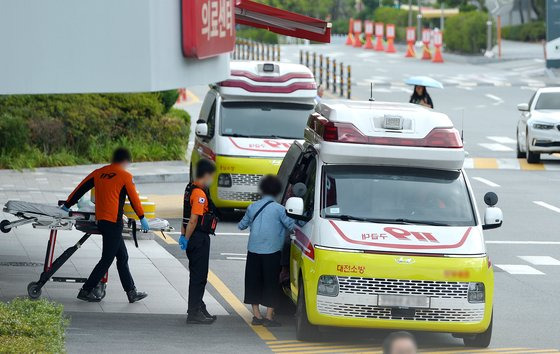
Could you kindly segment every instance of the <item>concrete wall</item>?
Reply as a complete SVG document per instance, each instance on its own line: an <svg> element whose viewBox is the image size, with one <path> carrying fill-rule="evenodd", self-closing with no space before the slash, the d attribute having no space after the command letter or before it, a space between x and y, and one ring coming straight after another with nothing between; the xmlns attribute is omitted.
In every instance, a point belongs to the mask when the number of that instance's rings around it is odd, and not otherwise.
<svg viewBox="0 0 560 354"><path fill-rule="evenodd" d="M153 91L214 82L226 78L229 70L229 54L205 60L186 59L182 56L181 35L180 0L0 0L0 94Z"/></svg>

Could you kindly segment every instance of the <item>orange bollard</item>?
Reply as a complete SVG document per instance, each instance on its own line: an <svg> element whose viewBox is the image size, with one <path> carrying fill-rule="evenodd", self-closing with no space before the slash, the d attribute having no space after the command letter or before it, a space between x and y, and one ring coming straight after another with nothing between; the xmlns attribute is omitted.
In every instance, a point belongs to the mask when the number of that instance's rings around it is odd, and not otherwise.
<svg viewBox="0 0 560 354"><path fill-rule="evenodd" d="M407 27L406 34L407 47L407 51L405 55L405 57L415 57L414 42L415 44L415 28L413 27Z"/></svg>
<svg viewBox="0 0 560 354"><path fill-rule="evenodd" d="M433 38L435 50L434 56L432 62L437 63L444 63L443 59L441 49L443 43L442 40L442 33L439 29L435 29L433 32Z"/></svg>
<svg viewBox="0 0 560 354"><path fill-rule="evenodd" d="M374 49L374 47L372 42L373 28L373 22L371 21L366 20L364 23L364 27L365 33L366 36L364 49Z"/></svg>
<svg viewBox="0 0 560 354"><path fill-rule="evenodd" d="M360 39L360 35L362 30L362 21L360 20L354 20L354 41L353 46L356 47L362 47L362 43Z"/></svg>
<svg viewBox="0 0 560 354"><path fill-rule="evenodd" d="M349 22L349 26L348 33L345 45L353 45L354 41L354 37L352 32L353 30L353 18L350 18Z"/></svg>
<svg viewBox="0 0 560 354"><path fill-rule="evenodd" d="M431 34L429 29L423 29L422 32L422 41L424 45L423 46L423 51L421 59L424 60L431 60L432 56L429 47Z"/></svg>
<svg viewBox="0 0 560 354"><path fill-rule="evenodd" d="M394 45L395 31L395 26L392 24L387 24L386 27L387 47L386 52L389 53L396 53L396 50Z"/></svg>
<svg viewBox="0 0 560 354"><path fill-rule="evenodd" d="M375 31L376 41L375 50L378 51L384 51L383 40L384 24L382 23L376 23L375 26Z"/></svg>

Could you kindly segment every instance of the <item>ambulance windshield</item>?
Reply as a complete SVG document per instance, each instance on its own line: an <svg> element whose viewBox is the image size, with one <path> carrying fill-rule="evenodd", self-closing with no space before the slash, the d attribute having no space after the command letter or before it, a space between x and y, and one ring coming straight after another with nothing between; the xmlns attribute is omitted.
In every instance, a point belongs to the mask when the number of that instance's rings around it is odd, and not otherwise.
<svg viewBox="0 0 560 354"><path fill-rule="evenodd" d="M223 102L221 110L221 135L226 136L260 138L297 139L302 139L307 120L314 107L312 104L304 104L277 102Z"/></svg>
<svg viewBox="0 0 560 354"><path fill-rule="evenodd" d="M449 171L394 167L360 166L338 166L326 166L323 190L323 197L322 216L328 218L385 223L404 224L419 224L445 226L470 226L475 225L474 212L464 178L460 171Z"/></svg>

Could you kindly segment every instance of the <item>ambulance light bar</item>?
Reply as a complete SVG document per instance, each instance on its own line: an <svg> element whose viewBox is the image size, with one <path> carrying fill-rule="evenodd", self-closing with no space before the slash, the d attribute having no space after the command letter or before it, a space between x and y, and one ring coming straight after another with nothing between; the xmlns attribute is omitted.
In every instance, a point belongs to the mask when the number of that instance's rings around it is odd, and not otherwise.
<svg viewBox="0 0 560 354"><path fill-rule="evenodd" d="M292 93L299 90L317 90L315 82L295 82L291 84L283 86L259 85L254 85L242 80L227 80L219 83L220 87L240 88L245 90L249 92L264 93L274 93L285 94Z"/></svg>
<svg viewBox="0 0 560 354"><path fill-rule="evenodd" d="M391 137L369 136L365 135L351 123L330 122L323 118L314 117L317 123L315 129L317 134L322 137L325 142L333 142L365 144L400 146L421 147L448 148L462 148L463 146L459 132L453 128L434 128L423 138L411 138Z"/></svg>

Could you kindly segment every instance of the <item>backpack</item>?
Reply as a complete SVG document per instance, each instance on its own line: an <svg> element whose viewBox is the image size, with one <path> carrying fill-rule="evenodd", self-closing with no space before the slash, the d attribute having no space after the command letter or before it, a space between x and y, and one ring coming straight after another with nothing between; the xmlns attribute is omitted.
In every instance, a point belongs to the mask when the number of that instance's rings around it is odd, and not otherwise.
<svg viewBox="0 0 560 354"><path fill-rule="evenodd" d="M200 231L205 233L214 234L216 229L219 218L218 217L218 211L210 197L208 192L205 189L198 186L193 183L189 183L185 189L183 207L183 224L185 225L189 221L192 209L190 202L191 194L194 189L201 189L205 193L208 204L208 212L198 218L197 226L195 230Z"/></svg>

